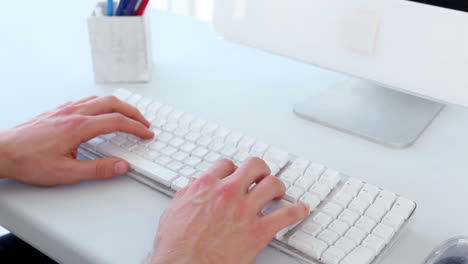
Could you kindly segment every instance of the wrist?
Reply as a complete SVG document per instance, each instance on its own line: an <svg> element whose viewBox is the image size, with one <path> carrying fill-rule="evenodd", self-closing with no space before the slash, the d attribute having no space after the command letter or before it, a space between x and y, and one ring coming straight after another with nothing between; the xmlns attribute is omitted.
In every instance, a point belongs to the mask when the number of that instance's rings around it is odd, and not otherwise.
<svg viewBox="0 0 468 264"><path fill-rule="evenodd" d="M12 140L10 140L7 131L0 131L0 179L3 178L13 178L13 177L15 173L13 169L16 165L15 164L17 163L17 159L15 156L14 146Z"/></svg>

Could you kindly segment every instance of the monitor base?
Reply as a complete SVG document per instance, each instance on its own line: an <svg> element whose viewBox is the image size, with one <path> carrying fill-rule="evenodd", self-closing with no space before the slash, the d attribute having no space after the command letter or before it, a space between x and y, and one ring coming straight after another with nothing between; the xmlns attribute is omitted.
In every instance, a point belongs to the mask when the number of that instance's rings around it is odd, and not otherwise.
<svg viewBox="0 0 468 264"><path fill-rule="evenodd" d="M359 136L377 143L396 148L403 148L412 145L438 114L443 109L444 105L439 103L390 89L365 81L354 79L350 79L324 90L307 101L296 105L293 110L299 116L348 133Z"/></svg>

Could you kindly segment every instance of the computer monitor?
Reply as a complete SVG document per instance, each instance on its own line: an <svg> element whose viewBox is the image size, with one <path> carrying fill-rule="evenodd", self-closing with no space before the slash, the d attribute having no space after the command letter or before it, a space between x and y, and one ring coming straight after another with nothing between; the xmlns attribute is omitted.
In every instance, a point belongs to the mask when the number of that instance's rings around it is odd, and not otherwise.
<svg viewBox="0 0 468 264"><path fill-rule="evenodd" d="M322 93L313 95L311 99L294 107L295 112L301 116L341 130L346 131L389 146L404 147L413 143L443 108L443 103L451 103L468 107L468 12L468 3L462 0L262 0L214 0L213 25L216 32L224 38L339 72L354 77L326 89Z"/></svg>

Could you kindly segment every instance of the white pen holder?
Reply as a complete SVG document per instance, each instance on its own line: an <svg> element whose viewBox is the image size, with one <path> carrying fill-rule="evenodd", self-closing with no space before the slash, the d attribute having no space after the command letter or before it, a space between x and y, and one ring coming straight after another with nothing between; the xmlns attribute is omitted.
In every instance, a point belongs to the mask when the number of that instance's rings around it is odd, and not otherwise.
<svg viewBox="0 0 468 264"><path fill-rule="evenodd" d="M96 9L88 19L88 27L91 46L92 58L95 77L96 82L101 83L136 82L147 82L151 80L152 66L152 60L151 43L148 16L102 16L96 13ZM100 3L102 10L106 10L106 3Z"/></svg>

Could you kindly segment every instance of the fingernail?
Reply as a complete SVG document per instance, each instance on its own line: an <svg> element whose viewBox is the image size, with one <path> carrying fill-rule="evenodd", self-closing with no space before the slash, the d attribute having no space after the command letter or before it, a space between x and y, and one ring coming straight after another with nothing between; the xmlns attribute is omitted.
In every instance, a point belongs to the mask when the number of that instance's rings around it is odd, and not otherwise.
<svg viewBox="0 0 468 264"><path fill-rule="evenodd" d="M124 175L126 172L127 174L127 165L126 163L122 161L117 161L119 162L115 163L114 168L115 173L117 176Z"/></svg>

